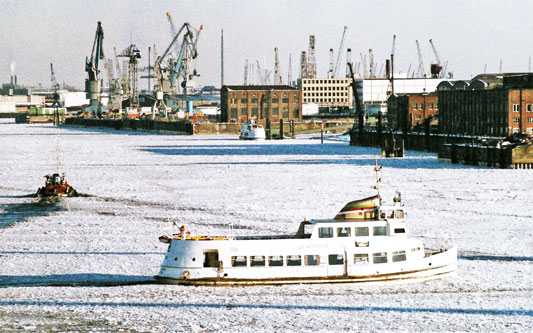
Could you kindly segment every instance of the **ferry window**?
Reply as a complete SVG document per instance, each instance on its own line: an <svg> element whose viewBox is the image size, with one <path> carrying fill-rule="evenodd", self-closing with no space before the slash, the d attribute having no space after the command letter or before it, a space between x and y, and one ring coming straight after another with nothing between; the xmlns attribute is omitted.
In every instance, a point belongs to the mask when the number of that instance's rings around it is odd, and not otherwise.
<svg viewBox="0 0 533 333"><path fill-rule="evenodd" d="M283 256L269 256L268 263L269 266L283 266Z"/></svg>
<svg viewBox="0 0 533 333"><path fill-rule="evenodd" d="M405 233L405 229L403 228L395 228L394 231L395 234L403 234Z"/></svg>
<svg viewBox="0 0 533 333"><path fill-rule="evenodd" d="M250 266L254 267L261 266L265 266L265 256L251 256Z"/></svg>
<svg viewBox="0 0 533 333"><path fill-rule="evenodd" d="M367 227L356 227L355 230L355 236L369 236L369 228Z"/></svg>
<svg viewBox="0 0 533 333"><path fill-rule="evenodd" d="M404 218L404 211L402 210L396 210L395 213L395 218L400 219Z"/></svg>
<svg viewBox="0 0 533 333"><path fill-rule="evenodd" d="M337 237L350 237L351 235L351 228L349 227L340 227L338 228L337 229Z"/></svg>
<svg viewBox="0 0 533 333"><path fill-rule="evenodd" d="M366 254L354 254L354 264L368 264L369 262L368 254L364 253Z"/></svg>
<svg viewBox="0 0 533 333"><path fill-rule="evenodd" d="M386 217L389 219L394 218L394 211L392 210L388 210L386 213Z"/></svg>
<svg viewBox="0 0 533 333"><path fill-rule="evenodd" d="M401 250L403 251L394 251L393 253L392 260L393 262L404 261L406 260L406 255L405 251Z"/></svg>
<svg viewBox="0 0 533 333"><path fill-rule="evenodd" d="M356 241L355 244L356 247L367 247L369 246L369 242L368 241L362 242L364 241Z"/></svg>
<svg viewBox="0 0 533 333"><path fill-rule="evenodd" d="M300 255L290 255L288 256L287 257L287 266L301 266L302 262L301 257Z"/></svg>
<svg viewBox="0 0 533 333"><path fill-rule="evenodd" d="M381 252L377 253L373 253L373 263L376 264L383 263L387 263L387 253L385 252Z"/></svg>
<svg viewBox="0 0 533 333"><path fill-rule="evenodd" d="M204 255L203 267L218 267L218 263L219 259L218 255L218 251L206 251L203 253Z"/></svg>
<svg viewBox="0 0 533 333"><path fill-rule="evenodd" d="M384 226L380 226L378 227L373 227L373 236L385 236L386 234L386 227Z"/></svg>
<svg viewBox="0 0 533 333"><path fill-rule="evenodd" d="M319 238L332 238L333 236L333 228L331 227L322 227L320 228L319 229Z"/></svg>
<svg viewBox="0 0 533 333"><path fill-rule="evenodd" d="M320 257L317 255L306 255L305 258L305 264L306 266L310 266L319 265L320 263Z"/></svg>
<svg viewBox="0 0 533 333"><path fill-rule="evenodd" d="M330 254L329 257L329 265L340 265L344 264L344 258L343 254Z"/></svg>
<svg viewBox="0 0 533 333"><path fill-rule="evenodd" d="M247 257L245 256L232 256L232 267L243 267L247 266Z"/></svg>

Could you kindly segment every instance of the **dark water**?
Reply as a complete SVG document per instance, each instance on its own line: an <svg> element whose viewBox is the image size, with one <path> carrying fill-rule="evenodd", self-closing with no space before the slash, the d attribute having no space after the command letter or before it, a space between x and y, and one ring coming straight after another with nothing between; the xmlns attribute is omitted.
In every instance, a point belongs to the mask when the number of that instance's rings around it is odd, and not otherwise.
<svg viewBox="0 0 533 333"><path fill-rule="evenodd" d="M60 197L53 197L49 198L34 198L24 203L8 204L0 204L0 228L5 228L15 223L23 221L33 217L45 216L51 213L66 210Z"/></svg>

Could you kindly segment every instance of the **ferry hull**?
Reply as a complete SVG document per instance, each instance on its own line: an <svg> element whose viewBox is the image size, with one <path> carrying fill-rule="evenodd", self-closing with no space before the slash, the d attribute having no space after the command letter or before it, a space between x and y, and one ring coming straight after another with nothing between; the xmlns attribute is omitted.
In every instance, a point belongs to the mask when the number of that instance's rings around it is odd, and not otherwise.
<svg viewBox="0 0 533 333"><path fill-rule="evenodd" d="M200 278L189 278L191 269L180 269L168 267L155 278L161 283L167 284L192 285L231 286L258 285L306 284L343 283L360 283L371 284L373 283L418 282L447 277L455 275L457 268L457 249L454 245L454 247L444 251L424 257L408 269L394 272L391 271L384 273L353 275L327 276L298 277L242 278L224 278L220 273L218 277ZM380 269L378 265L371 265L373 269Z"/></svg>

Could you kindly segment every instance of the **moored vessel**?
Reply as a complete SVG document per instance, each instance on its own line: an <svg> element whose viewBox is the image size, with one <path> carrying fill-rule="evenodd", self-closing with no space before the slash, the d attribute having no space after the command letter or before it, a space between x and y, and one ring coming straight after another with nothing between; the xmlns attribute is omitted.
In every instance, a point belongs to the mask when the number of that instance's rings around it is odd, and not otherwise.
<svg viewBox="0 0 533 333"><path fill-rule="evenodd" d="M252 119L245 122L247 123L242 124L241 130L239 138L245 140L264 140L266 137L265 130L263 126L263 125L257 123Z"/></svg>

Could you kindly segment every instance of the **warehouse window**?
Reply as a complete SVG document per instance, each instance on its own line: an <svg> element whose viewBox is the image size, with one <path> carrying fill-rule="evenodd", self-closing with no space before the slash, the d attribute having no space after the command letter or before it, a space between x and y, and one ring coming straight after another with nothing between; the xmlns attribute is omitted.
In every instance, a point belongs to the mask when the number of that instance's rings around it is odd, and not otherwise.
<svg viewBox="0 0 533 333"><path fill-rule="evenodd" d="M529 117L527 119L528 124L529 123L533 123L533 118Z"/></svg>
<svg viewBox="0 0 533 333"><path fill-rule="evenodd" d="M258 116L258 108L254 108L256 107L252 108L252 117L253 117L257 118Z"/></svg>
<svg viewBox="0 0 533 333"><path fill-rule="evenodd" d="M293 111L293 118L299 118L299 108L294 108Z"/></svg>
<svg viewBox="0 0 533 333"><path fill-rule="evenodd" d="M289 103L289 98L282 98L282 103Z"/></svg>
<svg viewBox="0 0 533 333"><path fill-rule="evenodd" d="M247 116L247 108L241 108L241 116Z"/></svg>
<svg viewBox="0 0 533 333"><path fill-rule="evenodd" d="M247 104L247 98L241 98L241 103L243 104Z"/></svg>
<svg viewBox="0 0 533 333"><path fill-rule="evenodd" d="M513 112L519 112L520 110L520 105L518 104L513 104Z"/></svg>
<svg viewBox="0 0 533 333"><path fill-rule="evenodd" d="M279 109L278 107L274 107L273 109L272 107L272 115L274 116L278 116L279 114Z"/></svg>
<svg viewBox="0 0 533 333"><path fill-rule="evenodd" d="M520 118L513 118L513 124L519 124L519 122Z"/></svg>
<svg viewBox="0 0 533 333"><path fill-rule="evenodd" d="M278 98L272 98L272 102L273 104L277 104L278 102Z"/></svg>
<svg viewBox="0 0 533 333"><path fill-rule="evenodd" d="M237 108L231 108L231 118L235 119L235 117L236 119L238 115L237 114L237 110L238 112Z"/></svg>
<svg viewBox="0 0 533 333"><path fill-rule="evenodd" d="M257 98L252 98L251 102L255 104L257 104L258 100Z"/></svg>
<svg viewBox="0 0 533 333"><path fill-rule="evenodd" d="M526 112L532 112L532 108L533 110L532 105L533 104L527 104L526 107Z"/></svg>

